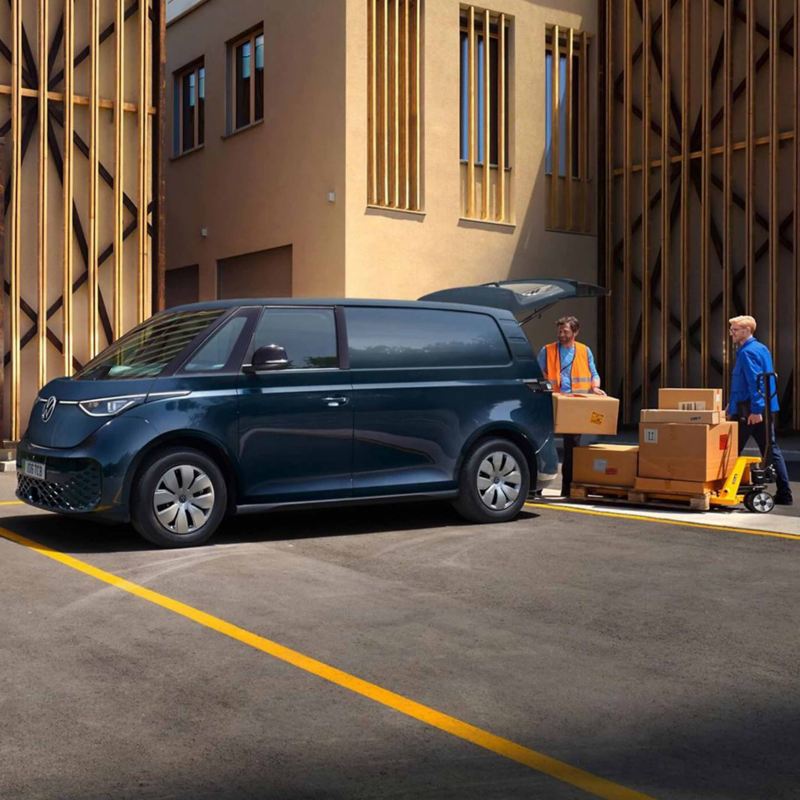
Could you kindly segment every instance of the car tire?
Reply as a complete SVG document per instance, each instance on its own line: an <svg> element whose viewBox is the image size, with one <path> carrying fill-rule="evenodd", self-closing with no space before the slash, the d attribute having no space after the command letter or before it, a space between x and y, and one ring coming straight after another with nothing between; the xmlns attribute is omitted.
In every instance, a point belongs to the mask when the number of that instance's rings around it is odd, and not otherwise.
<svg viewBox="0 0 800 800"><path fill-rule="evenodd" d="M202 544L212 536L225 516L227 505L227 488L222 472L214 461L202 452L186 448L170 448L159 452L147 461L137 477L131 493L131 517L134 527L141 536L151 543L167 548L187 547Z"/></svg>
<svg viewBox="0 0 800 800"><path fill-rule="evenodd" d="M480 523L504 522L512 519L518 515L527 499L530 486L530 470L527 460L519 447L509 440L497 437L480 441L467 454L459 476L459 498L452 504L456 511L467 520Z"/></svg>

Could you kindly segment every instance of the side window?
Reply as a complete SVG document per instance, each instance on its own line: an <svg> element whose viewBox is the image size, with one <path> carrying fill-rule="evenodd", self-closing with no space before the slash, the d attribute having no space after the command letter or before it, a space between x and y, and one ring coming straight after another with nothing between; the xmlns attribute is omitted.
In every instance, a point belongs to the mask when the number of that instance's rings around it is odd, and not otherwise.
<svg viewBox="0 0 800 800"><path fill-rule="evenodd" d="M227 322L216 332L195 352L184 366L182 372L194 373L199 372L211 372L220 371L224 369L243 330L247 319L243 314L233 318Z"/></svg>
<svg viewBox="0 0 800 800"><path fill-rule="evenodd" d="M510 359L508 349L496 321L488 315L475 313L406 308L351 307L346 309L346 315L351 368L398 368L505 365Z"/></svg>
<svg viewBox="0 0 800 800"><path fill-rule="evenodd" d="M271 307L265 309L257 326L247 360L250 361L255 350L262 346L273 345L281 346L285 349L292 369L329 368L336 368L338 364L335 318L333 309L325 308Z"/></svg>

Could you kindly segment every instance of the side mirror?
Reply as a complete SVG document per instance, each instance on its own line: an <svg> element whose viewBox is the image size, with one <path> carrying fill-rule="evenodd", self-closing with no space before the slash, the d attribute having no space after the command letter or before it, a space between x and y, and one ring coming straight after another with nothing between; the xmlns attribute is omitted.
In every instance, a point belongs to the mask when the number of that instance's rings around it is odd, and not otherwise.
<svg viewBox="0 0 800 800"><path fill-rule="evenodd" d="M252 359L252 363L243 367L243 371L250 373L284 369L288 367L290 363L284 347L277 345L272 344L260 347L254 353Z"/></svg>

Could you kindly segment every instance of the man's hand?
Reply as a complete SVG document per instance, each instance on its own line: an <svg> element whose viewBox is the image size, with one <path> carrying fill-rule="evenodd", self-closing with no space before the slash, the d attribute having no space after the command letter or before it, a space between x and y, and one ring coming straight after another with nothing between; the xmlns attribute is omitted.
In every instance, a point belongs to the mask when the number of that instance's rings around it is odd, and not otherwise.
<svg viewBox="0 0 800 800"><path fill-rule="evenodd" d="M599 387L594 385L591 389L591 393L603 396L606 396L606 392Z"/></svg>
<svg viewBox="0 0 800 800"><path fill-rule="evenodd" d="M757 414L751 413L748 417L748 425L753 425L760 424L763 420L763 414Z"/></svg>

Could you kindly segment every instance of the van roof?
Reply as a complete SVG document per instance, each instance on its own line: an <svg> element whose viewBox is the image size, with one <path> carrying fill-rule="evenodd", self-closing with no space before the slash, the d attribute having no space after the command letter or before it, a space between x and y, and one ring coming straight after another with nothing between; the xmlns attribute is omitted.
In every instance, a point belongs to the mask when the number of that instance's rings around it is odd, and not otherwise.
<svg viewBox="0 0 800 800"><path fill-rule="evenodd" d="M492 307L445 302L410 300L393 300L342 298L284 298L242 298L200 302L172 307L160 313L193 310L202 310L223 309L244 306L347 306L401 308L418 308L451 311L456 310L485 313L498 319L517 321L515 316L509 311Z"/></svg>

